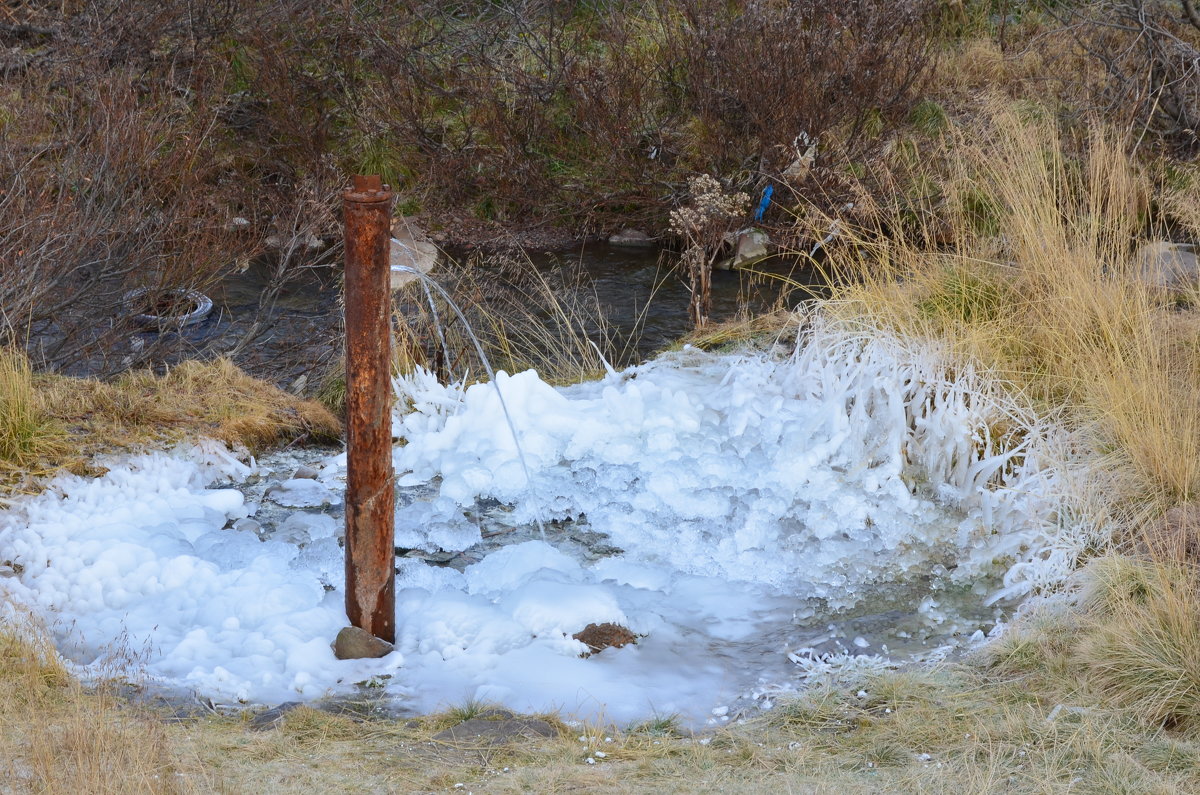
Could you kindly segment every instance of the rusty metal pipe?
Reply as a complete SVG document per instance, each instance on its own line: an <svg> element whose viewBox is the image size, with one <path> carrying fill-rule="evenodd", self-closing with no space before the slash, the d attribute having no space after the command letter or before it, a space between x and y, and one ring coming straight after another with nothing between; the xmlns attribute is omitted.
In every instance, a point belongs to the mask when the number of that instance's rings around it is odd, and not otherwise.
<svg viewBox="0 0 1200 795"><path fill-rule="evenodd" d="M354 176L352 188L344 193L345 241L344 310L346 342L346 401L348 466L345 520L346 611L352 624L388 642L395 642L394 479L391 456L390 317L391 307L389 281L390 226L393 192L376 176Z"/></svg>

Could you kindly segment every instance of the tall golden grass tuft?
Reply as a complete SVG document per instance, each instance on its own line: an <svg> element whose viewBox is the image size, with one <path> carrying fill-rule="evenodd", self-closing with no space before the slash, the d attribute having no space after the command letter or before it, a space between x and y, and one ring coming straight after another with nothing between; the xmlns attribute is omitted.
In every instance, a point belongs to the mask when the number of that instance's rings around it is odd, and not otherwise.
<svg viewBox="0 0 1200 795"><path fill-rule="evenodd" d="M1110 556L1093 561L1088 570L1084 631L1076 653L1095 686L1114 703L1152 724L1187 730L1200 727L1200 595L1195 584L1195 573L1177 564L1147 562L1123 557Z"/></svg>
<svg viewBox="0 0 1200 795"><path fill-rule="evenodd" d="M161 375L145 370L127 372L113 382L45 376L41 387L50 411L84 432L89 443L125 446L176 439L186 436L205 436L258 452L274 444L295 440L333 441L341 434L338 421L321 405L313 401L299 399L262 380L251 377L225 358L207 362L185 361Z"/></svg>
<svg viewBox="0 0 1200 795"><path fill-rule="evenodd" d="M31 621L25 627L7 620L0 627L0 702L7 706L6 713L16 705L39 704L69 684L71 679L48 637ZM0 597L8 604L5 593L0 592Z"/></svg>
<svg viewBox="0 0 1200 795"><path fill-rule="evenodd" d="M961 354L993 370L1051 410L1059 410L1092 433L1095 449L1109 454L1110 472L1122 474L1125 520L1138 520L1198 493L1200 479L1200 326L1193 311L1175 311L1172 296L1139 280L1138 237L1143 235L1153 187L1148 176L1127 156L1124 139L1097 123L1084 132L1061 128L1047 111L997 100L980 122L949 132L936 159L942 172L926 179L937 186L922 228L913 233L911 219L886 218L880 223L890 234L864 232L834 255L833 268L855 274L837 293L834 309L864 315L908 334L941 338Z"/></svg>
<svg viewBox="0 0 1200 795"><path fill-rule="evenodd" d="M179 776L181 755L172 750L166 726L155 716L146 714L122 702L104 687L86 689L68 673L45 631L31 619L0 623L0 757L6 761L4 791L24 792L71 793L139 792L156 793L191 791L200 781L192 769L187 780ZM9 615L21 615L21 608L9 604Z"/></svg>
<svg viewBox="0 0 1200 795"><path fill-rule="evenodd" d="M313 400L303 400L244 372L227 360L183 362L161 375L148 371L129 371L112 382L32 372L25 356L0 351L0 489L39 490L39 479L64 469L80 474L92 473L91 463L96 456L135 451L188 439L212 438L257 454L275 445L299 442L336 442L340 436L340 422L327 408Z"/></svg>
<svg viewBox="0 0 1200 795"><path fill-rule="evenodd" d="M39 458L62 450L62 431L56 422L46 414L35 388L33 375L28 359L21 353L8 349L0 349L0 468L22 468Z"/></svg>

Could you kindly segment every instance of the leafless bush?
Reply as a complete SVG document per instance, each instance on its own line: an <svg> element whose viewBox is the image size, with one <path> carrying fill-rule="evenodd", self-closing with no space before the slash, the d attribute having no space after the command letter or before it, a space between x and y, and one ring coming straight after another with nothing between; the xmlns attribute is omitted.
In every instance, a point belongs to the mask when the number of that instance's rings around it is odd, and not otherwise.
<svg viewBox="0 0 1200 795"><path fill-rule="evenodd" d="M435 205L457 204L487 218L589 221L613 213L661 205L663 162L652 157L662 123L656 87L659 67L653 46L638 29L643 20L636 11L609 4L583 10L550 0L524 0L520 2L467 4L417 3L395 27L370 33L372 61L381 78L370 85L359 129L375 131L392 145L392 154ZM386 153L367 151L368 157L386 161Z"/></svg>
<svg viewBox="0 0 1200 795"><path fill-rule="evenodd" d="M724 0L659 0L659 16L680 19L677 26L665 26L662 46L666 56L667 93L679 101L683 116L695 119L695 155L709 172L742 177L741 188L765 176L778 177L803 156L807 146L797 149L796 141L818 141L826 147L836 143L844 158L861 158L874 143L863 127L907 110L931 63L930 5L924 3L857 0L835 3L816 0L728 2Z"/></svg>
<svg viewBox="0 0 1200 795"><path fill-rule="evenodd" d="M795 157L791 144L801 132L815 138L835 130L854 156L869 144L858 128L881 115L904 111L930 65L930 35L924 5L861 0L845 3L728 3L721 0L661 0L656 4L613 4L590 10L586 25L568 4L527 0L513 3L481 4L451 16L440 3L418 4L401 28L375 37L375 62L385 75L372 102L376 124L412 153L422 182L491 216L534 213L553 218L654 212L660 224L688 176L700 172L736 175L745 182L783 171Z"/></svg>
<svg viewBox="0 0 1200 795"><path fill-rule="evenodd" d="M1200 142L1200 15L1193 0L1181 0L1180 4L1162 2L1158 0L1107 0L1052 10L1080 46L1103 67L1108 79L1099 90L1104 115L1131 127L1142 127L1193 150Z"/></svg>
<svg viewBox="0 0 1200 795"><path fill-rule="evenodd" d="M210 189L212 142L201 113L166 92L148 96L128 74L89 77L65 91L43 82L26 82L20 90L46 99L41 103L28 102L0 128L0 243L0 304L9 334L33 343L40 360L63 367L89 360L94 369L112 369L105 356L130 327L122 316L121 297L129 288L207 287L247 244L227 228L228 212Z"/></svg>

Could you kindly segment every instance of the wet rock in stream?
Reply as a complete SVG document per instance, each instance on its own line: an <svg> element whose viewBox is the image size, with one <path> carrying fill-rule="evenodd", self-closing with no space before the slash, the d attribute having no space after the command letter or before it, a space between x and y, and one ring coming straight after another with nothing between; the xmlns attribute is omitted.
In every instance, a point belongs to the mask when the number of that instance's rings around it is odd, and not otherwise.
<svg viewBox="0 0 1200 795"><path fill-rule="evenodd" d="M588 657L609 648L622 648L627 645L637 645L637 636L627 628L618 624L606 622L598 624L589 624L581 631L571 637L585 644L589 651L579 656Z"/></svg>

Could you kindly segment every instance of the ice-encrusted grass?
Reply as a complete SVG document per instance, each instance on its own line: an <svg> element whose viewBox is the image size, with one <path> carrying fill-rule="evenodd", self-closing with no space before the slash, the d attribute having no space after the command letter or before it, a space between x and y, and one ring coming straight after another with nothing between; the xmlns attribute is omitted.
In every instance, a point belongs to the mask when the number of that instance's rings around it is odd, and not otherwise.
<svg viewBox="0 0 1200 795"><path fill-rule="evenodd" d="M943 146L931 152L930 186L937 203L916 213L923 222L881 209L876 228L842 230L843 245L827 250L830 271L854 276L839 280L830 309L850 318L866 317L906 338L934 339L957 355L981 363L1037 402L1043 412L1060 412L1087 435L1087 446L1107 452L1107 461L1091 473L1102 478L1124 535L1135 539L1146 520L1200 493L1200 415L1194 398L1200 389L1195 279L1181 274L1148 274L1141 244L1154 238L1175 239L1160 217L1147 227L1146 209L1156 191L1152 170L1127 155L1131 143L1118 131L1094 122L1083 137L1066 136L1053 112L1023 112L1004 100L993 100L971 122L949 132ZM980 200L987 202L988 222L981 226L975 217ZM1179 275L1174 289L1155 283ZM887 233L904 227L908 234Z"/></svg>

